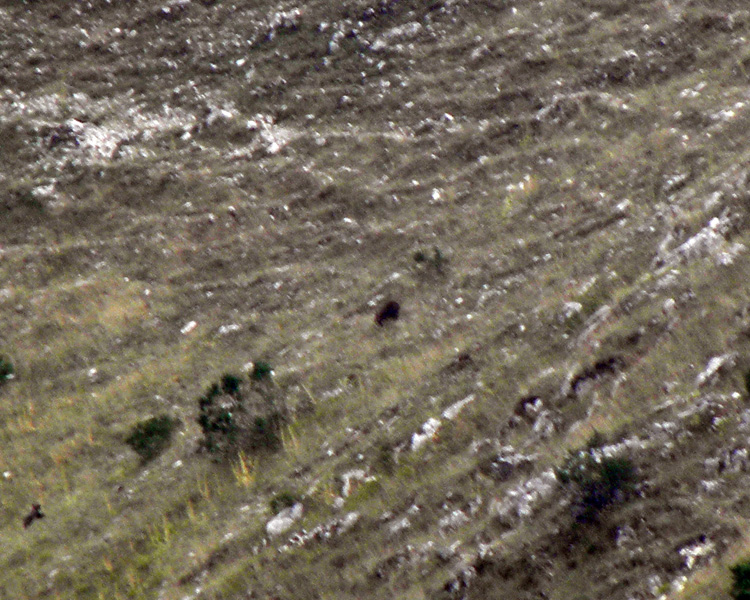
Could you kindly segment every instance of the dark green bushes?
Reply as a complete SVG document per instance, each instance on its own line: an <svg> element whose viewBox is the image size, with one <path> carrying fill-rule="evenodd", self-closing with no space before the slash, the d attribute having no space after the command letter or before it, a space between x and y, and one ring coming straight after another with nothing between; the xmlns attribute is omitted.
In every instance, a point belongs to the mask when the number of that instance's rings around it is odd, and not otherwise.
<svg viewBox="0 0 750 600"><path fill-rule="evenodd" d="M259 361L254 363L252 368L249 374L250 379L254 381L261 381L269 379L272 377L273 371L271 365L263 361Z"/></svg>
<svg viewBox="0 0 750 600"><path fill-rule="evenodd" d="M213 452L219 450L225 445L234 443L236 428L234 413L239 407L240 397L238 388L234 394L227 393L224 387L213 383L202 397L198 398L199 414L197 420L204 434L203 445L208 451Z"/></svg>
<svg viewBox="0 0 750 600"><path fill-rule="evenodd" d="M15 370L13 365L9 358L5 357L7 356L0 355L0 385L7 381L11 379L15 376Z"/></svg>
<svg viewBox="0 0 750 600"><path fill-rule="evenodd" d="M224 393L231 395L235 395L239 393L240 385L242 381L240 377L227 373L222 376L221 383L221 388Z"/></svg>
<svg viewBox="0 0 750 600"><path fill-rule="evenodd" d="M413 258L415 262L431 269L438 274L442 274L445 266L448 260L444 255L440 249L436 246L434 247L432 255L431 255L423 250L418 250L414 253Z"/></svg>
<svg viewBox="0 0 750 600"><path fill-rule="evenodd" d="M270 508L273 514L277 514L287 508L291 507L299 501L298 496L290 491L284 491L275 495L270 501Z"/></svg>
<svg viewBox="0 0 750 600"><path fill-rule="evenodd" d="M164 450L168 445L173 432L179 422L166 415L150 418L135 425L131 431L131 433L125 441L142 459L145 462L154 458Z"/></svg>
<svg viewBox="0 0 750 600"><path fill-rule="evenodd" d="M272 367L266 363L256 361L246 380L231 373L224 374L218 383L212 384L203 396L198 399L199 413L197 420L203 432L202 446L211 453L225 452L231 449L260 451L265 450L275 451L281 447L281 431L286 419L285 405L279 397L279 391L272 379Z"/></svg>
<svg viewBox="0 0 750 600"><path fill-rule="evenodd" d="M733 585L731 591L731 596L736 600L750 600L750 560L744 562L738 563L730 567L733 577Z"/></svg>
<svg viewBox="0 0 750 600"><path fill-rule="evenodd" d="M581 521L595 520L599 513L608 506L623 499L632 491L636 476L635 467L629 459L618 457L604 457L594 448L590 447L586 449L571 453L562 467L556 469L557 478L564 485L574 489L575 498L574 502L576 518Z"/></svg>

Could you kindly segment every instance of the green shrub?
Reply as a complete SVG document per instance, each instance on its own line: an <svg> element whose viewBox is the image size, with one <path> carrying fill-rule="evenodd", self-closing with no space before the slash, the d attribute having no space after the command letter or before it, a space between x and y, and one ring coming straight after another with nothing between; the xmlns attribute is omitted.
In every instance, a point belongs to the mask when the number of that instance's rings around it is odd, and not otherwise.
<svg viewBox="0 0 750 600"><path fill-rule="evenodd" d="M239 394L240 386L242 381L240 377L230 373L227 373L222 376L221 383L221 388L223 392L229 395L236 396Z"/></svg>
<svg viewBox="0 0 750 600"><path fill-rule="evenodd" d="M198 399L199 413L197 420L204 434L203 445L209 452L214 452L224 448L229 443L234 442L235 426L231 404L221 401L223 394L219 384L212 384L203 396Z"/></svg>
<svg viewBox="0 0 750 600"><path fill-rule="evenodd" d="M423 264L433 269L438 273L443 273L443 268L447 262L447 258L443 254L441 250L436 246L434 248L431 256L421 249L416 251L413 256L414 261L420 264Z"/></svg>
<svg viewBox="0 0 750 600"><path fill-rule="evenodd" d="M571 453L563 466L556 470L556 476L561 483L574 489L575 496L576 518L582 521L594 520L603 509L626 496L632 490L635 479L635 467L629 459L600 457L595 448L590 447L586 449Z"/></svg>
<svg viewBox="0 0 750 600"><path fill-rule="evenodd" d="M282 444L280 435L283 422L282 415L276 412L272 412L266 415L254 417L253 426L249 433L248 440L248 447L253 450L260 450L264 449L273 450L277 450L281 448Z"/></svg>
<svg viewBox="0 0 750 600"><path fill-rule="evenodd" d="M733 577L733 585L731 591L732 597L736 600L750 600L750 560L744 562L738 563L730 567Z"/></svg>
<svg viewBox="0 0 750 600"><path fill-rule="evenodd" d="M375 455L374 464L377 471L387 475L391 475L395 472L396 466L396 462L393 449L390 443L386 440L379 440L375 445Z"/></svg>
<svg viewBox="0 0 750 600"><path fill-rule="evenodd" d="M150 418L135 425L125 442L141 457L144 462L153 459L165 449L168 445L173 432L179 421L166 415Z"/></svg>
<svg viewBox="0 0 750 600"><path fill-rule="evenodd" d="M273 370L272 366L268 363L263 361L258 361L253 364L253 368L251 370L249 374L250 379L254 381L260 381L271 378L273 374Z"/></svg>
<svg viewBox="0 0 750 600"><path fill-rule="evenodd" d="M6 357L0 354L0 384L14 378L15 374L15 370L13 365L11 361Z"/></svg>
<svg viewBox="0 0 750 600"><path fill-rule="evenodd" d="M273 386L258 385L243 390L241 378L228 373L223 375L219 383L212 384L203 396L198 399L199 413L197 419L203 433L202 446L211 453L226 452L230 450L277 450L282 447L281 434L282 426L286 420L285 413L277 408L275 396L277 389ZM270 375L271 368L265 363L255 363L257 382Z"/></svg>
<svg viewBox="0 0 750 600"><path fill-rule="evenodd" d="M746 390L749 396L750 394L750 370L747 370L745 374L744 379Z"/></svg>
<svg viewBox="0 0 750 600"><path fill-rule="evenodd" d="M284 491L275 495L270 501L270 508L273 514L277 514L283 510L292 506L298 502L298 496L288 491Z"/></svg>

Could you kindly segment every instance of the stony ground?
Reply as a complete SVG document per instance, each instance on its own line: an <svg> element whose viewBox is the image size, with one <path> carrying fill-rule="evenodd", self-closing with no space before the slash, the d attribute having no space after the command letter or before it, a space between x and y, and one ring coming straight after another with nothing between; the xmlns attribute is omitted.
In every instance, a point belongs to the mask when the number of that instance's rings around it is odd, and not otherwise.
<svg viewBox="0 0 750 600"><path fill-rule="evenodd" d="M742 1L565 0L553 2L441 0L247 1L0 1L0 512L2 528L0 595L11 598L557 598L562 599L729 598L729 566L748 557L749 472L750 272L750 151L746 143L750 111L750 12ZM277 443L260 448L249 438L223 452L206 452L198 399L225 373L239 374L244 398L273 400L284 412ZM167 448L144 463L126 442L137 423L161 414L178 423ZM376 325L372 317L388 298L400 302L399 318ZM254 383L247 373L263 362L274 367L271 379ZM600 507L585 490L592 480L609 494ZM22 524L34 502L46 516Z"/></svg>

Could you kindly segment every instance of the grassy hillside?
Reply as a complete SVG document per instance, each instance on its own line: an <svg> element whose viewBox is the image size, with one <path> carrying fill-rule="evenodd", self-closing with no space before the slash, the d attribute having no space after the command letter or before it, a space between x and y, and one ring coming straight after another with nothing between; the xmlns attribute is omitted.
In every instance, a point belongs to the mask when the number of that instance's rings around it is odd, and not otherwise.
<svg viewBox="0 0 750 600"><path fill-rule="evenodd" d="M249 598L729 599L730 565L750 557L750 409L747 404L750 366L750 144L750 10L740 0L571 0L528 2L517 0L363 0L280 2L261 0L83 0L76 2L1 0L0 5L0 353L0 596L10 598L210 600ZM375 311L391 298L401 304L399 319L375 324ZM157 417L164 433L163 445L148 446L148 419ZM23 527L22 520L36 502L45 516ZM293 513L286 530L273 513Z"/></svg>

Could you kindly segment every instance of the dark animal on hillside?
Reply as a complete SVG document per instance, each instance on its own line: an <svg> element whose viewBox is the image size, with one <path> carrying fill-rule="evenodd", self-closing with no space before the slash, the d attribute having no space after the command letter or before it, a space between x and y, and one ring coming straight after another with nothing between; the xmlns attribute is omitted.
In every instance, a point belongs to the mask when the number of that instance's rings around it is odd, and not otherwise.
<svg viewBox="0 0 750 600"><path fill-rule="evenodd" d="M28 515L24 517L23 521L23 525L24 529L28 528L32 524L35 519L39 519L44 518L45 515L41 512L41 504L33 504L31 510Z"/></svg>
<svg viewBox="0 0 750 600"><path fill-rule="evenodd" d="M375 316L375 322L380 326L382 326L384 321L389 320L397 320L399 317L400 306L398 302L391 300L382 306L377 312Z"/></svg>

